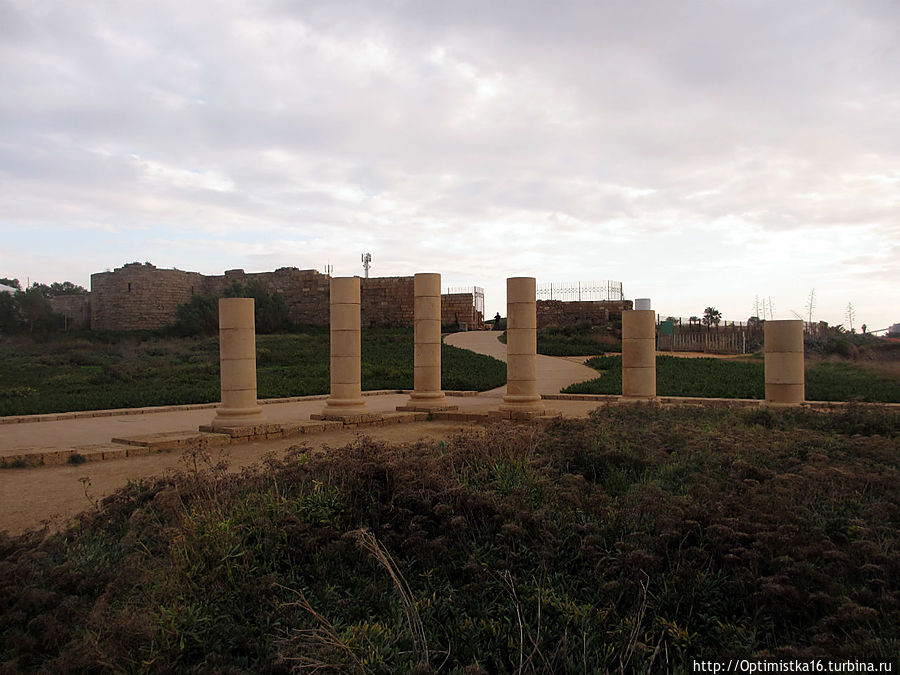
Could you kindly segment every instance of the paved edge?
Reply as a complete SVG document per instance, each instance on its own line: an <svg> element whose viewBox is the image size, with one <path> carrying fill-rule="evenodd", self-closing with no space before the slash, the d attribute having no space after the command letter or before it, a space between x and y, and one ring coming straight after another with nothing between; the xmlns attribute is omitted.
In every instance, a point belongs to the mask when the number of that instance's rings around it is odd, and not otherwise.
<svg viewBox="0 0 900 675"><path fill-rule="evenodd" d="M409 413L389 413L374 415L363 421L346 422L322 420L288 423L269 423L207 432L203 427L198 431L171 431L127 437L118 437L107 443L98 443L62 448L38 447L20 448L0 457L0 468L18 468L75 464L176 451L211 448L249 442L280 439L320 433L341 429L352 429L427 421L428 413L413 412ZM23 450L31 451L22 455Z"/></svg>
<svg viewBox="0 0 900 675"><path fill-rule="evenodd" d="M7 424L33 423L88 418L135 415L207 409L213 409L219 406L220 402L194 404L182 404L163 406L63 412L59 413L46 413L30 415L20 415L0 417L0 425ZM263 399L258 400L259 405L324 400L328 398L329 394ZM373 390L361 392L363 396L372 396L402 394L409 394L412 390ZM475 391L452 391L444 390L445 395L463 397L477 396L479 392Z"/></svg>

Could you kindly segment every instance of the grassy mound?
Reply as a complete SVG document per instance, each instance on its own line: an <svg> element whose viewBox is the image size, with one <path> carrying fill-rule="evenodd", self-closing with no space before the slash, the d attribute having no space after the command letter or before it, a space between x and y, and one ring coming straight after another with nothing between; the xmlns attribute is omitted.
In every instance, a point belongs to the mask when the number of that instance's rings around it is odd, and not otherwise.
<svg viewBox="0 0 900 675"><path fill-rule="evenodd" d="M751 361L704 358L685 358L657 355L657 393L661 396L674 396L761 399L765 396L764 363L759 360ZM852 363L819 363L806 370L806 399L813 401L862 401L900 403L900 378L889 373L880 373ZM622 394L622 366L621 355L590 358L585 364L603 373L599 378L571 385L562 391L566 393L602 394Z"/></svg>
<svg viewBox="0 0 900 675"><path fill-rule="evenodd" d="M219 338L202 339L162 337L150 334L130 335L87 335L71 337L62 335L40 343L25 339L8 340L0 352L0 416L54 412L213 402L219 400ZM326 394L329 390L329 336L327 327L310 327L299 333L257 336L258 397L264 398ZM363 331L361 369L363 390L413 388L413 331L406 328L375 328ZM495 359L445 345L442 349L443 388L487 390L505 384L505 364Z"/></svg>
<svg viewBox="0 0 900 675"><path fill-rule="evenodd" d="M893 411L854 408L837 414L788 411L632 406L598 410L590 420L561 424L543 431L498 425L441 442L389 447L365 440L315 456L298 451L235 475L195 455L181 474L128 486L62 533L0 537L0 672L288 672L300 666L334 672L690 672L690 659L746 657L896 660L900 638L900 513L897 443L900 419Z"/></svg>

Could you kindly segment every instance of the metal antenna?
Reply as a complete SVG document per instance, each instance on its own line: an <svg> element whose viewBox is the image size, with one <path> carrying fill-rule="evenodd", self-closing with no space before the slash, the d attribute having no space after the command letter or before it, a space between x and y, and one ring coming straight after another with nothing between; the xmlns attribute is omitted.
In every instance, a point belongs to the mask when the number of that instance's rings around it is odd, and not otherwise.
<svg viewBox="0 0 900 675"><path fill-rule="evenodd" d="M364 271L364 278L369 278L369 273L370 265L372 258L370 253L366 252L361 255L361 261L363 265Z"/></svg>

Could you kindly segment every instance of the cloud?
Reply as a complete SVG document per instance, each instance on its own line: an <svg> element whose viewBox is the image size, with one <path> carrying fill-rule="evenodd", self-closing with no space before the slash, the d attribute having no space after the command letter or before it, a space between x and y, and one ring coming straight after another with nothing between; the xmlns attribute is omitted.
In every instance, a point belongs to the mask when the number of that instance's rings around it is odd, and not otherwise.
<svg viewBox="0 0 900 675"><path fill-rule="evenodd" d="M106 4L0 0L0 230L41 251L41 260L67 255L46 234L49 228L77 228L106 249L108 267L158 251L157 265L222 268L269 264L321 268L328 259L355 273L360 249L373 250L376 274L408 273L440 264L458 282L497 286L488 310L502 307L502 276L531 266L539 278L620 276L627 287L643 286L674 306L686 296L719 293L718 304L744 315L747 294L764 284L745 277L755 269L786 289L840 283L838 292L873 292L866 265L881 277L897 271L880 252L897 249L900 77L900 10L894 2L868 0L842 5L805 0L796 3L592 2L444 3L181 2ZM792 281L759 258L789 241L804 277ZM683 275L700 256L706 271L743 270L713 286ZM12 275L27 276L21 262L0 258ZM676 294L665 281L675 275L684 286Z"/></svg>

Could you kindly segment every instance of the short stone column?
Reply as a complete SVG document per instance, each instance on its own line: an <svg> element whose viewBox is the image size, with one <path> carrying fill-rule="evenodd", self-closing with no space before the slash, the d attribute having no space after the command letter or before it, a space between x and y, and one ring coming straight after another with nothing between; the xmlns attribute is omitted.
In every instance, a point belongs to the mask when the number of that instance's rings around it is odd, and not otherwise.
<svg viewBox="0 0 900 675"><path fill-rule="evenodd" d="M361 334L360 303L360 277L334 277L330 283L330 395L321 415L315 417L323 419L338 419L346 421L348 418L368 414L366 403L361 394Z"/></svg>
<svg viewBox="0 0 900 675"><path fill-rule="evenodd" d="M799 405L805 401L805 381L803 324L801 320L768 320L764 322L765 394L766 403L773 405Z"/></svg>
<svg viewBox="0 0 900 675"><path fill-rule="evenodd" d="M635 300L635 309L622 311L622 395L624 399L651 399L656 397L656 314L650 307L650 301L646 299Z"/></svg>
<svg viewBox="0 0 900 675"><path fill-rule="evenodd" d="M536 336L537 331L536 308L536 280L532 277L515 277L507 279L507 392L500 407L500 412L505 416L513 418L525 418L545 414L545 408L538 390L537 379Z"/></svg>
<svg viewBox="0 0 900 675"><path fill-rule="evenodd" d="M221 404L210 426L215 430L259 424L265 421L257 399L254 298L221 298L219 303Z"/></svg>
<svg viewBox="0 0 900 675"><path fill-rule="evenodd" d="M441 389L441 278L439 273L417 273L414 277L414 389L406 405L397 407L398 411L429 411L455 409L458 406L448 406L444 392Z"/></svg>

